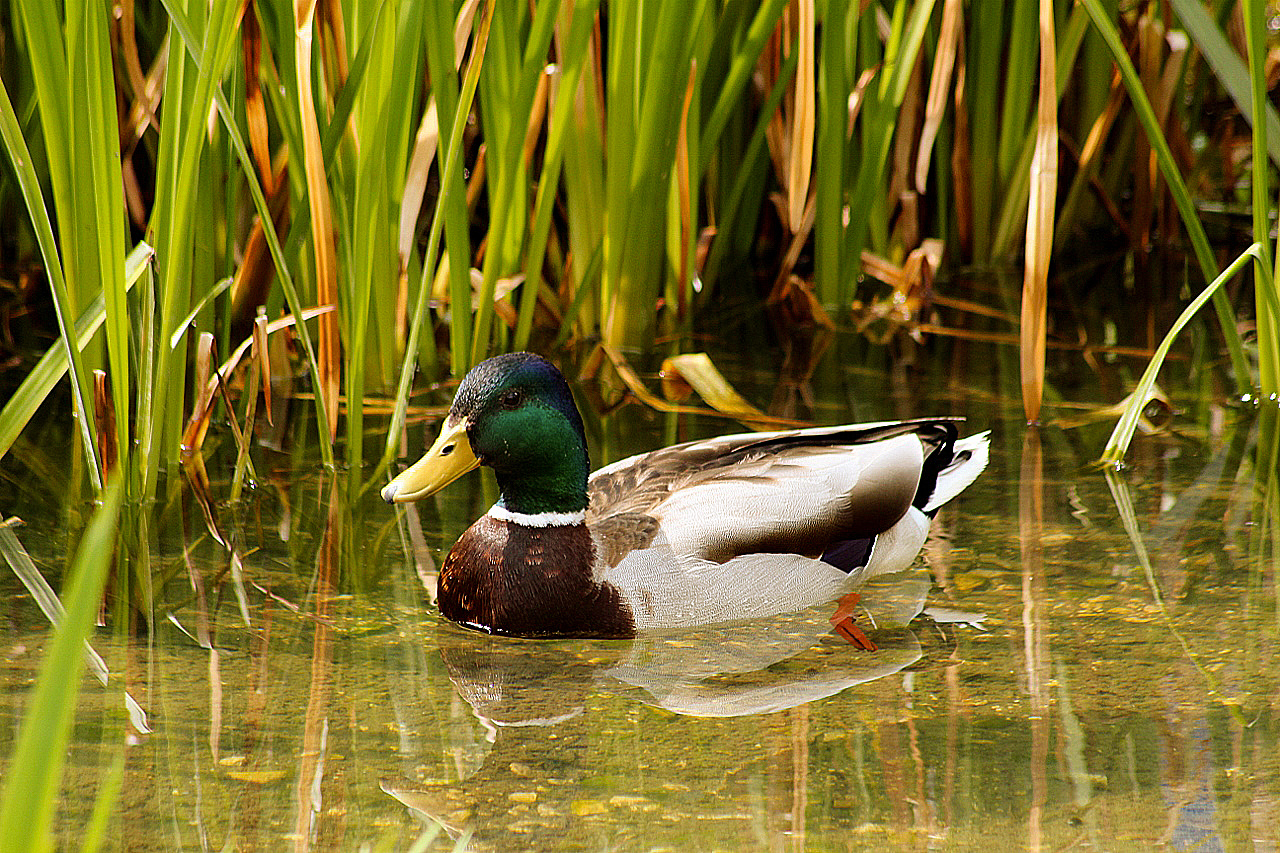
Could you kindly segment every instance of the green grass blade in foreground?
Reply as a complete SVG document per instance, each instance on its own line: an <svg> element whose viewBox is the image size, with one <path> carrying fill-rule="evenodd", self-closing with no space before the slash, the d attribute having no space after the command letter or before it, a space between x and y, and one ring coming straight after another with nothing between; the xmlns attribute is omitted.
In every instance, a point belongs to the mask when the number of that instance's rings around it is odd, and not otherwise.
<svg viewBox="0 0 1280 853"><path fill-rule="evenodd" d="M68 369L68 348L60 342L50 347L29 373L0 412L0 458L6 454L37 410ZM106 316L105 301L100 297L85 310L76 323L76 347L82 350L101 326ZM132 288L154 255L150 246L144 242L138 244L125 260L126 289Z"/></svg>
<svg viewBox="0 0 1280 853"><path fill-rule="evenodd" d="M1113 22L1099 0L1081 0L1092 20L1095 28L1107 45L1129 95L1130 102L1156 157L1162 174L1181 216L1184 226L1192 243L1198 263L1206 280L1215 280L1219 275L1213 253L1189 192L1136 71ZM1205 290L1213 294L1214 306L1231 359L1237 387L1242 393L1249 388L1250 374L1239 333L1226 296L1218 288L1210 287Z"/></svg>
<svg viewBox="0 0 1280 853"><path fill-rule="evenodd" d="M1237 258L1198 295L1182 312L1158 347L1134 390L1129 403L1116 425L1099 461L1108 465L1118 465L1126 453L1159 371L1168 352L1177 336L1202 306L1228 281L1248 263L1250 258L1261 258L1260 244L1255 243Z"/></svg>
<svg viewBox="0 0 1280 853"><path fill-rule="evenodd" d="M64 596L66 616L52 638L27 705L17 742L8 766L0 809L0 838L7 849L28 851L52 849L51 829L84 663L83 646L91 631L101 602L102 590L112 558L123 483L115 479L103 493L103 499L80 540Z"/></svg>
<svg viewBox="0 0 1280 853"><path fill-rule="evenodd" d="M101 467L97 452L96 426L85 394L86 376L79 346L72 335L69 298L50 218L41 193L39 180L6 87L0 80L0 132L28 209L44 263L64 347L69 360L74 407L91 477L95 490L102 490Z"/></svg>

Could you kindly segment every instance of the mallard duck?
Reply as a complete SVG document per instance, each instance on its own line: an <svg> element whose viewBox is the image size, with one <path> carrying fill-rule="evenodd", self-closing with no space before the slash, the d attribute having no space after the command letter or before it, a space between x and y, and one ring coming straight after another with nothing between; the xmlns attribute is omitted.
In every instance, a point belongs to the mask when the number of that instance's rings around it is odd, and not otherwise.
<svg viewBox="0 0 1280 853"><path fill-rule="evenodd" d="M922 549L934 511L972 483L988 462L988 433L959 438L955 419L923 419L733 435L680 444L614 462L591 474L582 420L563 374L546 359L526 352L492 357L472 369L461 383L436 441L422 458L393 479L380 493L387 502L411 502L429 495L481 464L494 469L501 498L454 543L440 570L437 602L445 618L486 632L519 636L633 636L638 633L766 617L842 600L846 610L857 587L870 577L907 568Z"/></svg>

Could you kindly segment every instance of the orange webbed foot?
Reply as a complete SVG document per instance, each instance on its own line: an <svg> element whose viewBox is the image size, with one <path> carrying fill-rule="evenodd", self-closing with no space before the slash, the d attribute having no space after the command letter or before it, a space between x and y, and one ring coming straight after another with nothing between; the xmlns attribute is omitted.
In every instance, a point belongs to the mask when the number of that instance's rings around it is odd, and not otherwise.
<svg viewBox="0 0 1280 853"><path fill-rule="evenodd" d="M833 627L834 632L846 640L849 644L866 651L877 651L878 647L861 629L855 622L855 609L860 600L860 596L856 591L847 594L838 600L836 611L828 618Z"/></svg>

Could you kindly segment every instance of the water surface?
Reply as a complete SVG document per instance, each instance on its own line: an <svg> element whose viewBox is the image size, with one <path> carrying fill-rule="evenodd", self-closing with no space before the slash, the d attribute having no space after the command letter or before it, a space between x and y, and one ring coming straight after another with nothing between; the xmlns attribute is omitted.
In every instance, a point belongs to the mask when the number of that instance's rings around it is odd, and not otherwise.
<svg viewBox="0 0 1280 853"><path fill-rule="evenodd" d="M201 507L184 490L155 513L155 622L116 620L93 641L115 674L108 690L86 676L58 821L59 846L74 850L106 769L120 750L123 684L146 711L150 733L131 732L113 842L118 850L404 850L429 826L445 827L430 849L523 850L1273 850L1280 849L1280 663L1275 515L1257 497L1275 427L1241 408L1201 406L1180 416L1178 433L1140 439L1119 477L1090 467L1109 426L1026 429L1013 403L951 361L926 374L872 369L837 346L812 378L789 376L763 355L724 359L745 394L825 423L938 413L968 415L972 430L993 429L992 467L942 513L917 568L866 591L863 621L883 650L868 654L831 639L824 612L635 642L492 639L443 623L431 601L435 568L453 538L493 500L492 484L475 474L409 511L389 509L371 493L353 502L348 476L264 454L258 488L240 505L214 507L241 564L210 536ZM55 584L84 504L71 503L19 462L5 460L7 513L24 516L23 542ZM0 652L4 752L8 753L48 633L30 597L6 574ZM663 416L629 405L602 422L588 415L595 464L671 441L742 428L714 417ZM967 353L965 363L1007 372L1008 354L993 348Z"/></svg>

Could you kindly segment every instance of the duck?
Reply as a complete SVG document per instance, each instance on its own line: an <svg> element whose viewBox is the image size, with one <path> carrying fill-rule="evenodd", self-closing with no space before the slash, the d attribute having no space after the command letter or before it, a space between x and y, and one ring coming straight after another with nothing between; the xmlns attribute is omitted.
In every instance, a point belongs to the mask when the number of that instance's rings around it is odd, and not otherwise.
<svg viewBox="0 0 1280 853"><path fill-rule="evenodd" d="M520 637L587 636L613 638L768 618L837 602L832 622L852 644L873 650L876 646L852 621L858 588L872 577L908 569L922 550L935 511L975 481L989 461L989 432L959 438L959 419L944 417L744 433L682 443L623 459L591 472L583 422L566 379L553 363L535 353L492 356L471 369L460 384L435 441L421 458L393 478L380 493L389 504L420 501L482 464L494 470L501 497L453 545L440 567L436 602L444 618L482 632Z"/></svg>

